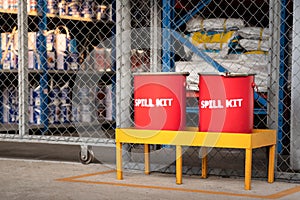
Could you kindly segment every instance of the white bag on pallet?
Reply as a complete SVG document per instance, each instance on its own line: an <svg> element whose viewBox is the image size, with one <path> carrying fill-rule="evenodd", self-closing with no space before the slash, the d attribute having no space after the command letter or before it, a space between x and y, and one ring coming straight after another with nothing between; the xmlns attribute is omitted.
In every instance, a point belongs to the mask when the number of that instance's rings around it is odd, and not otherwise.
<svg viewBox="0 0 300 200"><path fill-rule="evenodd" d="M196 17L187 22L186 29L188 32L203 31L224 31L237 30L245 26L244 22L242 19L236 18L216 18L204 19L200 17Z"/></svg>
<svg viewBox="0 0 300 200"><path fill-rule="evenodd" d="M246 39L242 39L238 41L240 42L239 43L245 50L250 51L265 51L265 52L269 51L269 40L256 40Z"/></svg>
<svg viewBox="0 0 300 200"><path fill-rule="evenodd" d="M238 35L245 39L262 40L268 40L270 37L270 32L269 28L255 27L244 27L237 30L237 35Z"/></svg>
<svg viewBox="0 0 300 200"><path fill-rule="evenodd" d="M248 74L254 73L256 74L255 79L256 84L261 92L267 91L268 81L268 63L252 62L248 60L232 59L215 59L216 63L217 62L230 72L243 73L250 73ZM203 60L197 60L199 61L183 62L175 62L175 68L176 72L188 72L191 74L187 78L187 89L192 90L199 90L198 86L199 80L198 73L204 73L208 72L219 73L212 65L208 63Z"/></svg>

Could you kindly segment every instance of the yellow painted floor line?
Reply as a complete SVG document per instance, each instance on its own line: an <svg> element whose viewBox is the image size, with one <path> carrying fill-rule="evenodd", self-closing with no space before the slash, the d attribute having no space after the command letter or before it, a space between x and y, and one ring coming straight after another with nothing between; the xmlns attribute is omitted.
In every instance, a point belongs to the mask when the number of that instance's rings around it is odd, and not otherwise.
<svg viewBox="0 0 300 200"><path fill-rule="evenodd" d="M110 170L106 171L103 171L94 173L79 175L80 176L75 176L59 179L55 179L58 181L65 181L69 182L75 179L84 178L92 176L101 175L111 173L116 172L116 170Z"/></svg>
<svg viewBox="0 0 300 200"><path fill-rule="evenodd" d="M271 199L276 199L293 194L294 193L300 192L300 186L298 186L288 189L269 195L258 195L246 194L234 193L217 191L203 190L191 189L183 188L165 187L150 185L130 184L124 183L110 182L97 181L83 180L78 178L84 178L98 175L102 175L110 173L116 172L116 170L108 170L110 171L105 171L94 173L81 175L58 179L55 181L72 182L89 184L104 185L118 186L125 187L139 188L148 189L154 189L172 191L189 192L194 193L198 193L216 195L223 195L227 196L244 197L254 198Z"/></svg>
<svg viewBox="0 0 300 200"><path fill-rule="evenodd" d="M288 189L285 190L271 195L268 195L270 199L273 199L282 198L282 197L290 195L294 193L300 192L300 186L298 186Z"/></svg>

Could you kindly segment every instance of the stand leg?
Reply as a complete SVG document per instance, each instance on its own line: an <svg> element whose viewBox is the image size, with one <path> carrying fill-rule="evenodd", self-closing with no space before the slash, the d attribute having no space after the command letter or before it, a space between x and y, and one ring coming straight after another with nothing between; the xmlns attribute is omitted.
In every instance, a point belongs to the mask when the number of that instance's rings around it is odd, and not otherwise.
<svg viewBox="0 0 300 200"><path fill-rule="evenodd" d="M273 146L270 146L269 151L269 157L268 172L268 181L269 183L273 183L274 181L274 175L275 159L275 145L271 145Z"/></svg>
<svg viewBox="0 0 300 200"><path fill-rule="evenodd" d="M144 144L144 160L145 170L145 174L148 175L150 174L150 157L149 152L150 154L149 144Z"/></svg>
<svg viewBox="0 0 300 200"><path fill-rule="evenodd" d="M251 188L251 175L252 171L251 173L252 167L252 149L246 149L245 164L245 190L250 190Z"/></svg>
<svg viewBox="0 0 300 200"><path fill-rule="evenodd" d="M122 144L119 142L117 142L116 145L116 162L117 174L117 178L118 180L122 180L123 179L122 164Z"/></svg>
<svg viewBox="0 0 300 200"><path fill-rule="evenodd" d="M207 149L206 147L202 147L201 151L202 149L202 174L201 178L207 178Z"/></svg>
<svg viewBox="0 0 300 200"><path fill-rule="evenodd" d="M179 145L177 145L176 148L176 184L182 184L182 147Z"/></svg>

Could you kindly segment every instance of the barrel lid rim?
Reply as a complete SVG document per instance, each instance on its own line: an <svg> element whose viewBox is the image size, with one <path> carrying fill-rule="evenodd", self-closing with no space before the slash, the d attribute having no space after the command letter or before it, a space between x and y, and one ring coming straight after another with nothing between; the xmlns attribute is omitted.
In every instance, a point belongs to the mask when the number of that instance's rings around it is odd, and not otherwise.
<svg viewBox="0 0 300 200"><path fill-rule="evenodd" d="M210 76L208 75L215 76L213 75L217 76L216 75L220 76L233 77L248 76L254 76L257 74L253 73L244 73L228 72L218 72L220 73L216 72L200 72L202 73L198 73L198 75L206 75Z"/></svg>
<svg viewBox="0 0 300 200"><path fill-rule="evenodd" d="M151 75L149 76L154 75L182 75L187 76L191 73L187 72L137 72L132 74L135 75L133 76L140 75L144 76Z"/></svg>

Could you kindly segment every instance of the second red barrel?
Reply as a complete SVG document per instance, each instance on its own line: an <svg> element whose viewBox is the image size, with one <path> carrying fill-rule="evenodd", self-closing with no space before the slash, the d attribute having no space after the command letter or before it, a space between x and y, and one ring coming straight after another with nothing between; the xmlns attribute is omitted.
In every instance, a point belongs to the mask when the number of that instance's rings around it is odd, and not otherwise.
<svg viewBox="0 0 300 200"><path fill-rule="evenodd" d="M254 81L254 74L226 73L213 74L211 73L201 73L199 76L199 131L204 132L221 132L244 133L251 133L253 129L254 89L255 84Z"/></svg>

